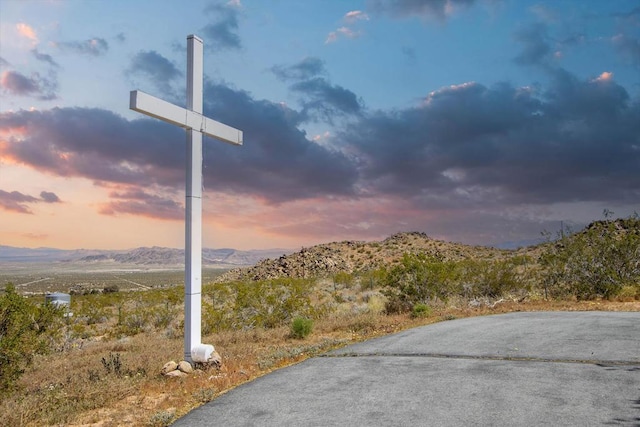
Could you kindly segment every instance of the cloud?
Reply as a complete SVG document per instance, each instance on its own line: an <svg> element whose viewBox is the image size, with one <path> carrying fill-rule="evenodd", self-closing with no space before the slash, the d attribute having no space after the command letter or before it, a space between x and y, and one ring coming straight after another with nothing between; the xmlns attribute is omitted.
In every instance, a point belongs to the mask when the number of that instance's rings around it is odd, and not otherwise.
<svg viewBox="0 0 640 427"><path fill-rule="evenodd" d="M343 115L349 115L358 114L362 109L362 105L356 94L349 90L337 85L333 85L323 78L318 77L311 79L294 83L290 89L303 95L303 114L310 115L319 114L321 118L330 123L336 118Z"/></svg>
<svg viewBox="0 0 640 427"><path fill-rule="evenodd" d="M0 66L5 67L9 67L11 65L8 61L1 57L0 58Z"/></svg>
<svg viewBox="0 0 640 427"><path fill-rule="evenodd" d="M354 23L354 22L362 20L367 21L369 20L369 16L364 12L359 10L355 10L353 11L347 12L343 18L345 22L350 23Z"/></svg>
<svg viewBox="0 0 640 427"><path fill-rule="evenodd" d="M303 109L300 116L308 120L324 120L329 123L333 123L334 119L348 115L357 114L361 112L363 108L362 101L351 91L338 85L332 85L327 79L318 76L326 74L323 60L314 57L310 57L290 66L279 65L272 67L271 71L282 81L293 81L290 87L291 90L301 95L301 102Z"/></svg>
<svg viewBox="0 0 640 427"><path fill-rule="evenodd" d="M515 87L507 83L488 86L473 81L441 88L426 95L419 105L402 109L369 111L362 106L354 93L313 74L325 70L313 61L278 69L303 101L301 110L253 97L248 93L208 80L204 87L204 114L244 131L244 146L236 147L206 139L204 143L204 193L252 201L264 215L242 215L255 223L279 212L300 212L301 218L271 227L273 233L304 229L325 232L334 224L348 235L369 236L374 228L385 230L425 229L431 223L455 234L455 221L473 212L473 227L483 225L483 232L508 237L494 222L515 226L523 207L541 208L563 203L602 204L612 207L637 204L640 190L640 99L632 97L607 68L584 80L561 68L543 67L550 83L545 87ZM103 109L55 108L48 110L0 113L0 157L56 176L83 177L113 190L100 212L111 215L142 215L176 220L181 203L174 196L184 190L184 130L146 117L131 121ZM313 101L320 102L331 119L349 114L349 118L317 142L302 129ZM527 229L536 233L545 228L536 218L526 219ZM367 214L377 201L385 207ZM431 214L445 216L439 219L427 218Z"/></svg>
<svg viewBox="0 0 640 427"><path fill-rule="evenodd" d="M329 44L338 41L339 38L343 37L353 39L360 37L362 33L345 26L346 27L341 27L336 30L329 33L325 41L325 44Z"/></svg>
<svg viewBox="0 0 640 427"><path fill-rule="evenodd" d="M179 156L181 144L184 140L184 132L177 128L155 121L143 119L130 122L112 112L100 109L74 108L55 108L48 110L21 111L0 113L0 127L7 136L5 143L0 145L1 156L56 176L71 177L84 177L98 182L133 183L143 186L163 185L175 186L181 179Z"/></svg>
<svg viewBox="0 0 640 427"><path fill-rule="evenodd" d="M28 204L41 202L50 203L57 203L61 201L54 193L44 191L40 193L41 199L16 191L8 192L0 189L0 208L9 211L27 214L34 214L28 206Z"/></svg>
<svg viewBox="0 0 640 427"><path fill-rule="evenodd" d="M182 72L177 68L175 64L157 52L153 51L140 51L132 58L131 63L125 74L132 75L141 75L148 78L163 92L171 92L171 82L178 77L182 76Z"/></svg>
<svg viewBox="0 0 640 427"><path fill-rule="evenodd" d="M607 74L583 81L562 69L550 70L552 84L545 92L537 93L529 88L517 88L505 83L489 87L473 82L443 88L429 94L420 106L403 110L364 115L358 124L350 126L336 138L353 152L361 174L360 184L367 195L398 194L411 199L418 206L443 209L454 208L479 208L491 201L492 206L509 206L556 203L568 200L631 203L640 198L640 140L639 101L631 102L628 93Z"/></svg>
<svg viewBox="0 0 640 427"><path fill-rule="evenodd" d="M71 52L83 55L98 56L104 55L108 52L109 48L108 42L102 38L93 38L83 41L57 42L53 44L62 50Z"/></svg>
<svg viewBox="0 0 640 427"><path fill-rule="evenodd" d="M205 148L205 155L208 166L205 172L205 179L215 185L215 190L232 193L249 194L271 203L279 203L289 200L311 198L321 196L354 196L357 172L348 157L309 139L299 126L304 118L301 114L280 104L254 99L247 93L209 82L205 84L204 111L206 115L243 130L246 144L241 147L232 147L225 144L213 144Z"/></svg>
<svg viewBox="0 0 640 427"><path fill-rule="evenodd" d="M19 23L15 25L19 35L30 40L33 44L37 44L38 42L38 38L36 32L32 27L27 24L23 23Z"/></svg>
<svg viewBox="0 0 640 427"><path fill-rule="evenodd" d="M612 38L612 42L617 51L623 56L636 66L640 66L640 40L623 34L618 34Z"/></svg>
<svg viewBox="0 0 640 427"><path fill-rule="evenodd" d="M521 29L514 34L515 40L522 44L522 51L514 58L515 62L521 65L537 65L547 63L551 57L552 49L548 32L548 28L546 24L538 23L534 23Z"/></svg>
<svg viewBox="0 0 640 427"><path fill-rule="evenodd" d="M48 203L59 203L60 201L59 197L54 193L52 192L42 191L40 194L41 199L45 202Z"/></svg>
<svg viewBox="0 0 640 427"><path fill-rule="evenodd" d="M184 189L185 135L184 130L154 119L142 118L131 122L107 110L80 108L54 108L49 110L6 112L0 114L0 128L7 137L0 147L0 156L55 176L82 177L101 183L128 185L148 189L180 190ZM300 114L279 104L253 98L247 93L209 82L205 86L205 114L244 131L245 146L233 147L210 140L205 141L205 186L216 191L247 195L272 203L280 203L287 200L325 195L353 195L357 175L354 166L346 156L313 141L299 128L302 118Z"/></svg>
<svg viewBox="0 0 640 427"><path fill-rule="evenodd" d="M215 3L209 6L205 9L205 13L215 16L215 20L206 26L201 30L207 41L207 47L216 50L222 50L226 49L230 50L237 49L241 49L242 45L238 32L239 26L238 20L239 10L241 6L239 1L234 2L222 3Z"/></svg>
<svg viewBox="0 0 640 427"><path fill-rule="evenodd" d="M298 63L290 66L277 65L272 67L271 70L277 78L282 81L299 80L306 80L326 73L324 61L316 57L307 57Z"/></svg>
<svg viewBox="0 0 640 427"><path fill-rule="evenodd" d="M57 82L54 78L46 78L41 76L37 73L33 73L30 78L16 71L4 71L0 76L0 87L7 93L18 96L34 96L39 99L46 100L51 100L56 98Z"/></svg>
<svg viewBox="0 0 640 427"><path fill-rule="evenodd" d="M612 15L615 17L625 25L633 27L640 27L640 6L636 7L628 12L624 13L617 13Z"/></svg>
<svg viewBox="0 0 640 427"><path fill-rule="evenodd" d="M28 95L35 92L39 92L39 84L33 79L27 77L17 72L9 71L5 71L0 78L0 85L7 91L15 95Z"/></svg>
<svg viewBox="0 0 640 427"><path fill-rule="evenodd" d="M109 197L116 200L111 201L100 206L99 213L113 216L123 214L142 216L158 219L167 220L180 220L184 219L184 209L183 205L170 198L165 197L149 193L143 190L134 187L126 189L124 192L113 191L109 193Z"/></svg>
<svg viewBox="0 0 640 427"><path fill-rule="evenodd" d="M546 67L551 66L559 60L563 58L567 50L575 46L585 43L586 38L584 34L579 32L566 34L561 37L549 33L552 27L544 23L536 22L522 27L514 33L514 38L522 47L522 51L513 59L517 64L526 66L530 65L534 65Z"/></svg>
<svg viewBox="0 0 640 427"><path fill-rule="evenodd" d="M28 203L38 202L37 198L23 194L17 191L9 192L0 189L0 207L8 211L12 211L20 213L32 214L33 212L25 205Z"/></svg>
<svg viewBox="0 0 640 427"><path fill-rule="evenodd" d="M404 18L416 16L417 17L435 19L442 21L447 19L458 9L468 8L474 4L477 0L369 0L368 5L373 11L380 13L387 14L395 18Z"/></svg>
<svg viewBox="0 0 640 427"><path fill-rule="evenodd" d="M32 49L31 53L32 53L35 58L39 61L44 62L55 68L58 68L59 66L52 56L47 54L41 53L36 49Z"/></svg>
<svg viewBox="0 0 640 427"><path fill-rule="evenodd" d="M362 35L362 31L354 29L359 21L369 21L369 16L364 12L359 10L355 10L346 13L342 18L342 22L346 25L340 27L334 31L330 32L325 40L325 44L329 44L337 42L341 38L345 38L354 39L359 37Z"/></svg>

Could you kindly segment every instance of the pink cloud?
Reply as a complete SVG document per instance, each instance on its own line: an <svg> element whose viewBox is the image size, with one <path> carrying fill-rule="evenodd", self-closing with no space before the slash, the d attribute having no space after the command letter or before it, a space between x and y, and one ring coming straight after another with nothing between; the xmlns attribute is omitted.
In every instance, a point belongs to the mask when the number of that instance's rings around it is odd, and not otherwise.
<svg viewBox="0 0 640 427"><path fill-rule="evenodd" d="M122 214L127 215L141 216L151 218L165 220L182 220L184 217L184 210L183 206L172 198L163 195L153 194L147 191L131 186L121 186L121 191L116 190L109 193L109 196L112 200L99 206L99 213L105 215L114 216Z"/></svg>
<svg viewBox="0 0 640 427"><path fill-rule="evenodd" d="M27 24L23 23L18 23L17 25L16 23L16 28L19 34L20 35L32 41L32 43L36 44L38 42L38 38L36 32L32 27Z"/></svg>
<svg viewBox="0 0 640 427"><path fill-rule="evenodd" d="M0 77L0 87L6 92L18 96L36 96L41 99L48 100L56 98L55 92L57 88L57 83L53 80L41 77L37 72L28 77L18 72L12 71L4 71Z"/></svg>
<svg viewBox="0 0 640 427"><path fill-rule="evenodd" d="M605 71L606 72L602 72L598 77L594 79L594 81L599 82L607 82L613 80L613 74L614 73Z"/></svg>
<svg viewBox="0 0 640 427"><path fill-rule="evenodd" d="M352 38L351 39L359 37L361 34L361 32L353 30L347 27L341 27L336 30L332 32L330 32L325 41L325 44L336 42L340 37Z"/></svg>
<svg viewBox="0 0 640 427"><path fill-rule="evenodd" d="M11 71L4 71L0 77L0 86L5 90L15 95L27 95L39 91L39 87L36 81L19 73Z"/></svg>
<svg viewBox="0 0 640 427"><path fill-rule="evenodd" d="M365 13L359 10L354 10L356 11L351 11L345 14L344 18L345 22L350 23L351 23L355 22L359 20L363 20L367 21L369 20L369 16Z"/></svg>

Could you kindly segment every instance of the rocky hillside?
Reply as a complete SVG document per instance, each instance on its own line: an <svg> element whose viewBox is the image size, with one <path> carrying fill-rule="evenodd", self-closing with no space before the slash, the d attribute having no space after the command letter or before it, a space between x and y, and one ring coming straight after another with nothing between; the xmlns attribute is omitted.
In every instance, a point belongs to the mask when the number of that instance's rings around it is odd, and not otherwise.
<svg viewBox="0 0 640 427"><path fill-rule="evenodd" d="M405 253L425 253L446 260L459 260L468 258L481 259L497 259L514 253L514 251L446 242L429 238L426 234L417 232L407 232L394 235L382 241L376 242L345 241L318 245L310 248L304 248L298 252L275 259L266 259L251 267L234 269L216 279L220 282L239 280L261 280L285 277L297 278L326 277L341 271L350 273L369 270L399 262Z"/></svg>

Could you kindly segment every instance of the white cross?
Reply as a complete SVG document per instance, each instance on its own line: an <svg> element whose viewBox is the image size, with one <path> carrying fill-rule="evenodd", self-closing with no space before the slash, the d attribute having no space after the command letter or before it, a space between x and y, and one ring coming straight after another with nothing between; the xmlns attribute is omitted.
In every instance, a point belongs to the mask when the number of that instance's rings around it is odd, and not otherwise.
<svg viewBox="0 0 640 427"><path fill-rule="evenodd" d="M130 109L184 128L187 132L186 198L185 227L185 319L184 330L185 334L184 351L185 360L192 362L206 362L214 350L213 346L201 344L201 306L202 220L202 134L206 135L230 144L243 145L243 132L202 115L203 106L203 41L195 35L188 35L187 40L187 104L185 109L137 90L130 92Z"/></svg>

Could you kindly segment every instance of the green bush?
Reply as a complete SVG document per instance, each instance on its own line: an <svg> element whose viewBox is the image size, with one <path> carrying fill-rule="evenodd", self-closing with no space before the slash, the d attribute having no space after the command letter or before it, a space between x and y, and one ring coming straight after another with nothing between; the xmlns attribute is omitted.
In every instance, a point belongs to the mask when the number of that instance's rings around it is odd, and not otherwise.
<svg viewBox="0 0 640 427"><path fill-rule="evenodd" d="M306 279L279 278L281 279L265 280L254 282L236 282L212 285L205 287L203 309L203 334L228 329L257 328L255 327L270 328L285 325L296 317L313 317L323 310L323 307L315 307L311 302L312 282Z"/></svg>
<svg viewBox="0 0 640 427"><path fill-rule="evenodd" d="M349 288L353 285L354 279L353 275L347 272L345 272L341 271L334 274L333 279L334 285L342 285L348 288Z"/></svg>
<svg viewBox="0 0 640 427"><path fill-rule="evenodd" d="M411 317L416 318L422 318L427 317L431 315L431 308L426 304L422 303L418 303L414 305L414 306L411 313Z"/></svg>
<svg viewBox="0 0 640 427"><path fill-rule="evenodd" d="M121 313L121 320L118 325L118 334L126 336L133 336L138 334L144 332L149 322L150 312L143 308L137 308L134 310L129 312Z"/></svg>
<svg viewBox="0 0 640 427"><path fill-rule="evenodd" d="M542 276L546 294L553 297L575 296L578 300L588 300L598 298L612 298L618 296L627 286L640 287L640 220L637 216L626 219L598 221L579 233L572 233L566 229L561 230L559 238L554 242L549 243L546 251L541 255L540 262L544 269Z"/></svg>
<svg viewBox="0 0 640 427"><path fill-rule="evenodd" d="M388 272L385 267L381 267L374 270L369 270L362 273L360 277L360 283L361 289L366 290L371 290L377 287L382 286L386 283L386 279Z"/></svg>
<svg viewBox="0 0 640 427"><path fill-rule="evenodd" d="M38 304L19 295L12 284L7 284L4 293L0 294L0 394L13 390L16 382L32 362L34 355L46 353L51 347L57 337L56 333L61 330L60 326L63 318L63 309L53 304Z"/></svg>
<svg viewBox="0 0 640 427"><path fill-rule="evenodd" d="M313 327L313 323L312 319L301 317L297 317L292 321L291 328L291 335L293 338L302 339L306 338L312 331Z"/></svg>
<svg viewBox="0 0 640 427"><path fill-rule="evenodd" d="M108 285L103 288L103 293L114 293L119 292L119 286L115 284L110 284L112 285Z"/></svg>
<svg viewBox="0 0 640 427"><path fill-rule="evenodd" d="M456 288L459 284L459 270L456 263L421 254L404 254L400 265L395 266L384 276L384 288L382 292L388 299L386 306L387 314L410 312L416 303L426 303L435 299L446 300L456 292Z"/></svg>
<svg viewBox="0 0 640 427"><path fill-rule="evenodd" d="M462 281L465 285L461 286L466 297L471 298L481 297L496 298L506 295L520 289L524 289L524 284L518 276L516 266L512 260L489 261L479 260L468 260L460 263Z"/></svg>

